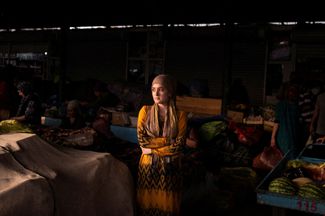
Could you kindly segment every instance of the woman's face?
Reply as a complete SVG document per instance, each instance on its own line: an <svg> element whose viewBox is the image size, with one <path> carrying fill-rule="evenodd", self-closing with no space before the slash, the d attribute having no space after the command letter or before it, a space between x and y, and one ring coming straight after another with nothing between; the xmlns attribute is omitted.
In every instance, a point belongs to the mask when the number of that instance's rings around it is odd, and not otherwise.
<svg viewBox="0 0 325 216"><path fill-rule="evenodd" d="M67 110L67 117L75 117L77 112L76 111L75 109L71 108L68 107Z"/></svg>
<svg viewBox="0 0 325 216"><path fill-rule="evenodd" d="M162 85L158 83L154 83L151 88L152 94L153 99L156 104L162 104L166 105L169 101L169 97L170 98L168 90Z"/></svg>

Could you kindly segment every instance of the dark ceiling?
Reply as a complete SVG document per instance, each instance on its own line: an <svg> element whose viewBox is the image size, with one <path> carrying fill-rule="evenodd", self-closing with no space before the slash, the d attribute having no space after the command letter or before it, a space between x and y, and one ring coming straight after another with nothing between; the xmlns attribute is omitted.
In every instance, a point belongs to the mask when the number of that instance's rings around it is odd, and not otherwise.
<svg viewBox="0 0 325 216"><path fill-rule="evenodd" d="M143 2L136 2L130 3L121 1L112 5L108 2L97 4L83 4L79 3L75 5L56 4L48 2L43 5L27 3L23 5L20 4L18 8L13 5L2 6L0 9L0 28L42 27L75 26L82 25L114 25L137 24L171 24L176 23L180 24L197 23L234 22L258 22L281 21L302 21L325 20L325 13L319 9L323 8L318 4L310 1L304 2L300 1L290 3L284 0L268 0L257 3L251 3L247 1L232 0L228 1L211 1L208 3L193 0L183 4L177 3L178 4L159 1L154 1L147 4Z"/></svg>

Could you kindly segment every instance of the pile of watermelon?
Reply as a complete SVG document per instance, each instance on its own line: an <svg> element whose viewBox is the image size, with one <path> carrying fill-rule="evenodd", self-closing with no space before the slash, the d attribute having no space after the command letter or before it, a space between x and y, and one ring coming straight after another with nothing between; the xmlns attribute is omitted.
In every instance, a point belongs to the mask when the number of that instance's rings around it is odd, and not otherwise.
<svg viewBox="0 0 325 216"><path fill-rule="evenodd" d="M323 165L321 164L314 164L308 163L302 160L295 159L287 162L286 168L281 176L274 179L269 183L268 190L271 192L291 196L295 195L301 197L305 198L321 200L325 199L325 189L323 181L319 181L319 178L316 178L315 172L321 172Z"/></svg>

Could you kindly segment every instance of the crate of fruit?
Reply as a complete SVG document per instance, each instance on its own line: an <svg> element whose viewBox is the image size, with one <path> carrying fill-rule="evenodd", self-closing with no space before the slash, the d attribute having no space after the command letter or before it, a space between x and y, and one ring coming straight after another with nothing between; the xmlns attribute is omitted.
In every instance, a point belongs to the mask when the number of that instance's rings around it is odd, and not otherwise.
<svg viewBox="0 0 325 216"><path fill-rule="evenodd" d="M321 214L325 215L325 145L314 144L306 146L295 159L289 159L287 153L278 164L260 183L256 188L257 196L257 202L260 204L270 205L271 206L296 210L310 213Z"/></svg>

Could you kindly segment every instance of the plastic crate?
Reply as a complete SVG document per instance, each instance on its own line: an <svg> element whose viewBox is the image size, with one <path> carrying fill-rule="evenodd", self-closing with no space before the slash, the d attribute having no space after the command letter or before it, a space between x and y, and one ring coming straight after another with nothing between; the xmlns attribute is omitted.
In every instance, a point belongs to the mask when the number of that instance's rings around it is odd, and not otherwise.
<svg viewBox="0 0 325 216"><path fill-rule="evenodd" d="M280 176L286 165L288 161L288 152L284 157L273 170L269 172L267 176L263 179L256 189L257 195L257 202L260 204L270 205L271 206L296 210L311 213L325 215L325 200L317 200L300 197L296 195L292 196L280 194L268 191L268 186L273 179ZM300 153L297 158L311 163L320 163L325 161L325 145L313 144L305 147Z"/></svg>
<svg viewBox="0 0 325 216"><path fill-rule="evenodd" d="M61 125L62 121L63 120L55 118L47 117L42 116L41 119L41 124L46 126L59 127Z"/></svg>

